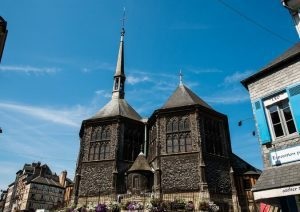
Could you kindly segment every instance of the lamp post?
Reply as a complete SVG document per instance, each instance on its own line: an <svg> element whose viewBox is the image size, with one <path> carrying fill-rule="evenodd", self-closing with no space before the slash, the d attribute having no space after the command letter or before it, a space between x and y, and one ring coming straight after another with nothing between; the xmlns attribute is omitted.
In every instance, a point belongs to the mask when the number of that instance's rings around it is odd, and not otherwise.
<svg viewBox="0 0 300 212"><path fill-rule="evenodd" d="M300 9L300 0L280 0L282 1L282 5L286 8L287 8L291 15L294 21L294 24L299 37L300 37L300 19L299 15Z"/></svg>

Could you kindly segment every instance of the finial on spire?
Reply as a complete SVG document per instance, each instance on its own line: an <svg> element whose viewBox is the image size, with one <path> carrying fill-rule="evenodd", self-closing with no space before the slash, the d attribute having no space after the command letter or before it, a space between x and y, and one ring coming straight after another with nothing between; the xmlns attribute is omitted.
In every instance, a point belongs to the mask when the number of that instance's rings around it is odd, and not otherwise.
<svg viewBox="0 0 300 212"><path fill-rule="evenodd" d="M125 17L125 7L123 7L123 16L121 20L122 22L122 28L121 35L124 36L125 32L125 22L126 18Z"/></svg>
<svg viewBox="0 0 300 212"><path fill-rule="evenodd" d="M179 84L182 85L183 85L183 84L182 80L183 76L181 69L180 70L179 76L180 82Z"/></svg>

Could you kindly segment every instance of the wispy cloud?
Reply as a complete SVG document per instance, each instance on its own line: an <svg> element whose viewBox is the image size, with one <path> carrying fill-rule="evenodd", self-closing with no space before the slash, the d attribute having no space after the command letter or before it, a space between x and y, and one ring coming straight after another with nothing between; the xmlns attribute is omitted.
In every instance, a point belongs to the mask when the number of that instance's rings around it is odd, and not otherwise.
<svg viewBox="0 0 300 212"><path fill-rule="evenodd" d="M80 122L82 118L86 116L86 112L87 113L85 108L81 106L76 106L72 108L63 109L59 108L60 109L54 109L39 107L10 103L6 103L0 102L0 108L20 113L40 119L47 121L49 121L55 123L69 126L74 127L78 127Z"/></svg>
<svg viewBox="0 0 300 212"><path fill-rule="evenodd" d="M238 71L233 74L226 77L225 76L224 83L225 84L230 84L238 82L240 82L240 81L253 73L253 71L248 70L243 72L238 72Z"/></svg>
<svg viewBox="0 0 300 212"><path fill-rule="evenodd" d="M188 68L187 70L193 73L198 74L213 73L222 73L223 71L219 69L215 68Z"/></svg>
<svg viewBox="0 0 300 212"><path fill-rule="evenodd" d="M151 81L149 77L147 76L136 76L138 77L134 76L131 75L126 78L128 83L129 84L133 85L138 83L147 81Z"/></svg>
<svg viewBox="0 0 300 212"><path fill-rule="evenodd" d="M94 65L93 65L89 67L89 66L82 68L82 72L86 73L99 70L110 71L114 71L115 69L115 64L113 64L105 62L101 62L101 63Z"/></svg>
<svg viewBox="0 0 300 212"><path fill-rule="evenodd" d="M205 98L208 102L218 104L234 104L243 102L248 101L249 101L249 97L246 95L235 95L231 96L223 96L207 97Z"/></svg>
<svg viewBox="0 0 300 212"><path fill-rule="evenodd" d="M4 66L0 66L0 71L3 72L16 72L30 74L30 73L39 74L44 74L42 73L50 74L55 73L59 71L60 71L60 69L55 67L35 67L27 65L8 65Z"/></svg>
<svg viewBox="0 0 300 212"><path fill-rule="evenodd" d="M101 96L106 98L110 98L112 94L111 95L111 91L110 93L104 90L98 90L96 91L95 92L96 96Z"/></svg>

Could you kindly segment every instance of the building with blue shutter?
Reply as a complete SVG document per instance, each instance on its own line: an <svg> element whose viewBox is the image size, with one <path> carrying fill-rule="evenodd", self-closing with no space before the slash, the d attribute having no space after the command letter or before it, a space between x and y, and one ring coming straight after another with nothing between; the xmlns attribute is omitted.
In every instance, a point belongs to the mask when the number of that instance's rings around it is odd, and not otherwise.
<svg viewBox="0 0 300 212"><path fill-rule="evenodd" d="M300 110L300 43L297 43L264 68L241 82L246 88L249 91L259 139L261 146L261 152L263 157L264 169L255 186L252 190L256 201L271 205L271 207L280 208L284 211L300 211Z"/></svg>

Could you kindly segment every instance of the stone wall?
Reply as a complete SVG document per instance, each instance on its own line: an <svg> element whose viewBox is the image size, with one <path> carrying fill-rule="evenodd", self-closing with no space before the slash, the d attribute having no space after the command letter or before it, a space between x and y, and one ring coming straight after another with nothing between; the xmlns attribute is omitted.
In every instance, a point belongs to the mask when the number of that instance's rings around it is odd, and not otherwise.
<svg viewBox="0 0 300 212"><path fill-rule="evenodd" d="M112 181L113 177L112 174L114 170L113 161L105 161L101 162L96 162L84 163L82 164L81 177L79 189L79 196L98 196L100 191L101 194L105 194L111 192L112 188Z"/></svg>
<svg viewBox="0 0 300 212"><path fill-rule="evenodd" d="M163 192L168 192L191 191L199 189L199 183L200 179L199 172L199 168L198 153L194 153L190 154L186 154L174 155L169 156L165 156L161 158L161 165L162 177L161 181L162 187Z"/></svg>
<svg viewBox="0 0 300 212"><path fill-rule="evenodd" d="M208 188L210 193L223 194L231 194L231 188L230 171L230 167L228 158L223 157L219 156L214 156L206 153L205 158L206 171L205 169L206 176L206 180L208 185Z"/></svg>

